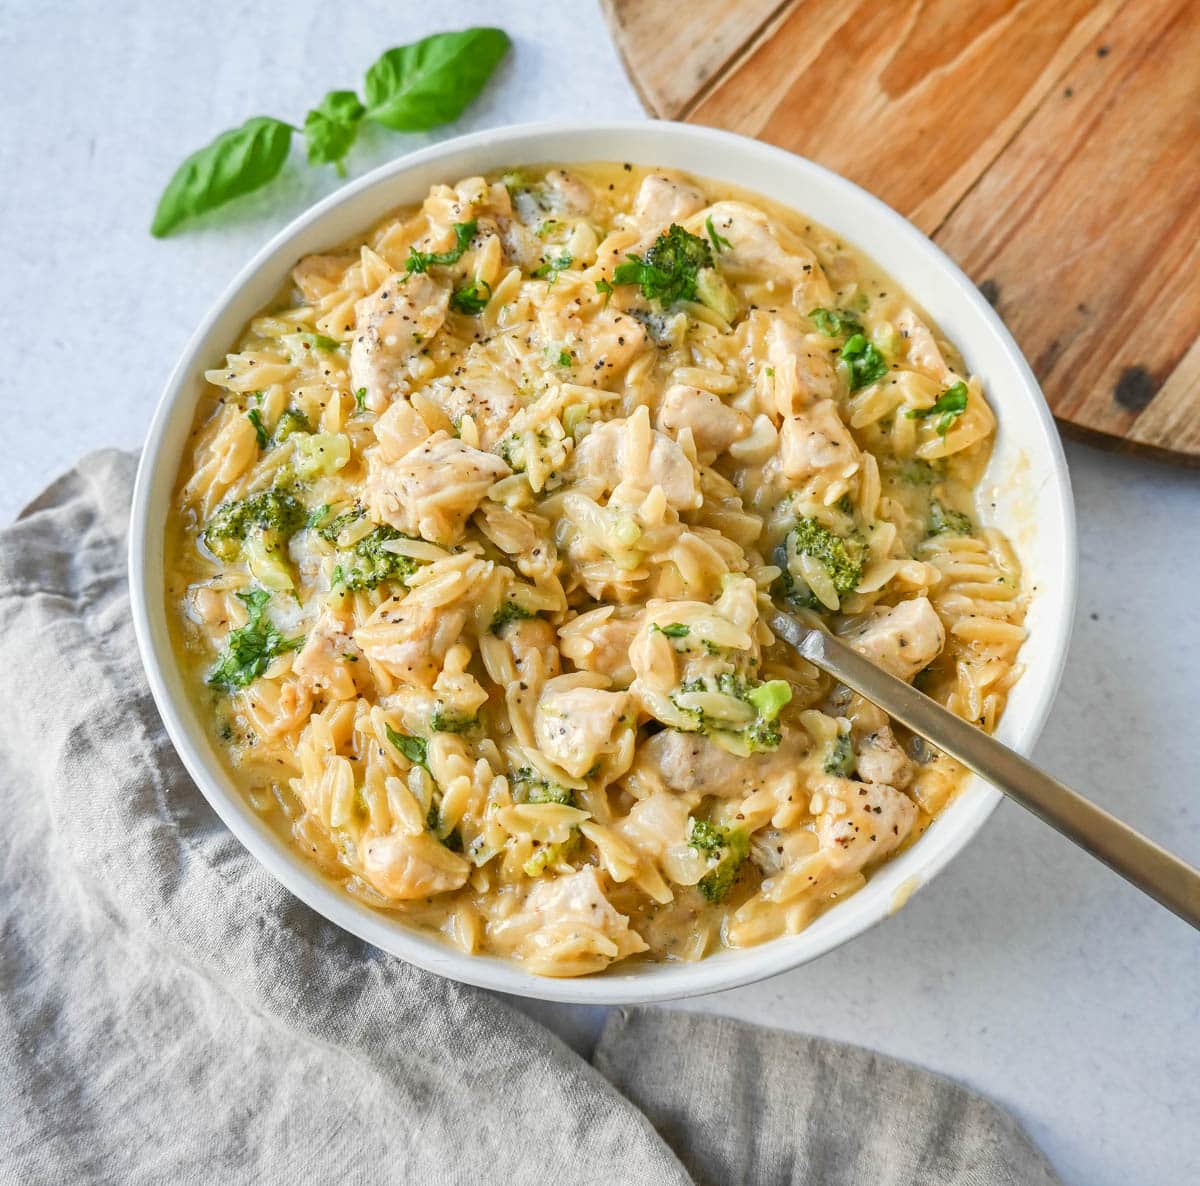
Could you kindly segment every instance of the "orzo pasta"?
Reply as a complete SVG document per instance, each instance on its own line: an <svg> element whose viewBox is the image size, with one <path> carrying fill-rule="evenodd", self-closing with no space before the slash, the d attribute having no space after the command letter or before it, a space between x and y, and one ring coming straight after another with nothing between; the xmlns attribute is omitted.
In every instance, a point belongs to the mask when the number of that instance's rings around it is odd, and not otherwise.
<svg viewBox="0 0 1200 1186"><path fill-rule="evenodd" d="M957 791L964 772L777 644L763 621L772 598L849 639L859 650L988 730L994 726L1016 673L1024 607L1019 568L1003 537L980 524L974 498L995 425L979 382L898 286L832 233L768 202L704 180L620 165L527 170L434 187L420 207L395 213L360 241L300 261L277 301L253 320L223 366L209 372L168 527L167 585L179 652L234 776L256 807L348 892L471 951L508 955L539 975L586 975L628 958L690 959L792 933L863 884L871 867L911 842Z"/></svg>

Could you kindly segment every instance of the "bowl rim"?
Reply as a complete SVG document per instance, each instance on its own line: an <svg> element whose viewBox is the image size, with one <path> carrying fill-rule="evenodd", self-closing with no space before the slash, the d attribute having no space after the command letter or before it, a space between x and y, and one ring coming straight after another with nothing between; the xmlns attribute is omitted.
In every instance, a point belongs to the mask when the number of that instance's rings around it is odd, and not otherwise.
<svg viewBox="0 0 1200 1186"><path fill-rule="evenodd" d="M131 608L139 651L164 726L187 771L222 821L245 847L284 887L316 912L365 941L426 970L476 986L536 999L597 1005L648 1003L700 995L746 985L792 969L849 941L898 909L910 891L930 882L975 836L1002 798L997 790L975 779L954 803L954 828L931 828L896 861L920 851L919 869L888 894L870 891L890 862L860 891L822 916L839 920L814 938L812 929L733 953L718 953L694 964L668 963L574 979L540 978L499 957L466 954L352 898L271 833L223 770L205 755L195 726L184 719L195 708L169 686L170 647L162 654L157 641L167 638L162 573L149 562L151 531L163 527L154 499L164 461L164 444L198 366L211 351L213 332L242 292L282 249L345 205L398 176L449 157L509 145L532 164L531 144L542 138L626 136L638 141L623 158L654 166L653 148L683 141L758 157L851 198L947 279L997 345L1019 381L1023 398L1053 469L1038 479L1051 483L1062 534L1062 579L1039 593L1040 629L1049 632L1047 676L1031 696L1024 725L1009 743L1028 754L1041 731L1061 680L1074 619L1077 567L1075 517L1065 456L1053 419L1032 371L1006 327L969 278L924 234L874 195L821 165L777 147L723 130L659 120L555 120L505 126L448 139L397 158L338 188L273 235L224 289L190 338L159 399L140 458L131 508L129 559ZM545 153L539 160L602 159L562 151ZM170 487L174 482L179 459L170 457ZM920 301L918 282L903 285ZM868 240L877 228L864 227Z"/></svg>

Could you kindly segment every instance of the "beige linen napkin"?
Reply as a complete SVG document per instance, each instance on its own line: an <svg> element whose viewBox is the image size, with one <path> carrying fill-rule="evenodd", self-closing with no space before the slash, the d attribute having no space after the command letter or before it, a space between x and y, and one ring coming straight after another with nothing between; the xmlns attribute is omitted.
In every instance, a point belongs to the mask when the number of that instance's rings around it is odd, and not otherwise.
<svg viewBox="0 0 1200 1186"><path fill-rule="evenodd" d="M862 1050L702 1017L646 1009L613 1014L590 1065L503 1000L417 970L352 938L312 913L274 882L225 830L185 773L161 727L144 679L130 621L125 566L126 528L135 458L111 451L90 456L36 500L0 537L0 667L6 681L0 739L0 927L0 1181L27 1183L505 1183L604 1184L853 1183L1051 1184L1058 1181L1007 1113L947 1080Z"/></svg>

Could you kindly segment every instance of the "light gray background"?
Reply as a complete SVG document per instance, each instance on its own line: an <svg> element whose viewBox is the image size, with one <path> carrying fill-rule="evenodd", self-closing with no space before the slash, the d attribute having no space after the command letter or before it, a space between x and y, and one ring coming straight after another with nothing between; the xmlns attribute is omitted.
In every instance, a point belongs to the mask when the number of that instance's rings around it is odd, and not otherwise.
<svg viewBox="0 0 1200 1186"><path fill-rule="evenodd" d="M355 86L380 50L441 28L501 22L517 45L485 96L452 133L544 117L628 117L642 114L592 2L547 4L257 3L31 4L0 0L0 351L0 406L5 414L0 522L6 522L54 475L93 446L138 445L167 374L199 319L248 256L290 218L338 184L332 171L308 171L296 151L285 181L198 230L158 243L146 231L159 192L181 157L254 112L299 121L327 89ZM1200 940L1185 927L1016 809L1005 804L958 862L889 922L813 965L765 983L682 1005L870 1045L961 1079L1011 1107L1072 1186L1122 1186L1200 1181ZM1075 638L1063 686L1036 756L1043 764L1196 863L1200 861L1200 696L1197 588L1200 584L1200 488L1196 475L1067 445L1079 516L1081 576ZM526 1007L584 1050L595 1034L603 1011L533 1004ZM353 176L427 140L371 131L352 155Z"/></svg>

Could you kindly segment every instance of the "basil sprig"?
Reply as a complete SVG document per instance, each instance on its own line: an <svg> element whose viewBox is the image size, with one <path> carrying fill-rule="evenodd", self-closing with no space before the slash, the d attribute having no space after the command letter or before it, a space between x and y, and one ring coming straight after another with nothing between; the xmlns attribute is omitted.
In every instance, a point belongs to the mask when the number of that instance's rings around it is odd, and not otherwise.
<svg viewBox="0 0 1200 1186"><path fill-rule="evenodd" d="M482 27L431 35L411 44L387 50L368 70L365 81L365 104L353 90L331 91L307 114L303 127L309 165L331 164L344 176L346 157L356 141L362 120L369 120L401 132L425 131L455 120L479 94L510 46L509 37L498 28ZM293 132L301 130L282 120L257 115L189 156L176 171L161 196L151 226L151 234L164 238L187 220L265 186L279 174L288 158Z"/></svg>

